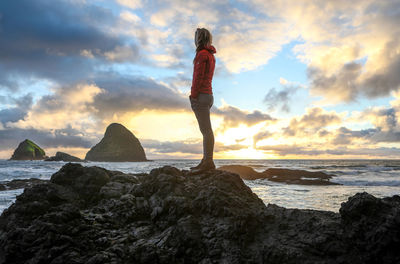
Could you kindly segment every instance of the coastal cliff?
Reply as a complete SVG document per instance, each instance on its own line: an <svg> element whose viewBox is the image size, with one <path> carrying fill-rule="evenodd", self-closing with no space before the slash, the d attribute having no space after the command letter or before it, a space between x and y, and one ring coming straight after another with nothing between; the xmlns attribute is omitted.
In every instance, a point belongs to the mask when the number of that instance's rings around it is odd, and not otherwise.
<svg viewBox="0 0 400 264"><path fill-rule="evenodd" d="M270 204L266 206L244 183L237 174L218 170L195 174L168 166L152 170L149 174L126 174L97 167L84 167L79 164L68 163L52 176L49 182L26 188L13 205L4 211L0 218L0 263L217 263L398 263L400 259L398 249L400 245L400 196L380 199L366 193L359 193L343 203L339 213L310 210L288 209Z"/></svg>

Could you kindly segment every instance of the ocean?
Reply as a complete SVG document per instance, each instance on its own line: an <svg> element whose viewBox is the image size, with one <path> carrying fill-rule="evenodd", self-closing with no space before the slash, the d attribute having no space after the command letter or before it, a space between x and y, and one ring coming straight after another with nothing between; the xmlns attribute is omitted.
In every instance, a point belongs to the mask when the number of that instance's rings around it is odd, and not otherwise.
<svg viewBox="0 0 400 264"><path fill-rule="evenodd" d="M231 165L243 165L251 167L260 173L268 168L278 168L297 169L313 171L321 171L336 175L330 180L343 185L315 186L293 185L271 182L265 179L244 182L267 204L270 203L289 208L324 210L338 212L342 202L347 201L348 197L360 192L367 192L377 197L384 197L396 195L400 195L400 160L215 160L216 166ZM37 178L48 179L66 163L64 162L20 161L0 160L0 181L9 181L15 179ZM173 166L184 170L198 164L199 160L155 160L147 162L93 162L81 163L85 166L98 166L113 170L117 170L128 173L148 173L151 169L167 165ZM14 202L17 195L21 194L23 189L0 191L0 213Z"/></svg>

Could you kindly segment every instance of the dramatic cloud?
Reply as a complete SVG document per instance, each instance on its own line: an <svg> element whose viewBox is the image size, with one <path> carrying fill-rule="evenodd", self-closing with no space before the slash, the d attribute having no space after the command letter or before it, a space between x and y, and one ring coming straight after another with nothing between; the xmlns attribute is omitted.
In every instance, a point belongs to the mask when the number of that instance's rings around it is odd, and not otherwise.
<svg viewBox="0 0 400 264"><path fill-rule="evenodd" d="M319 157L330 156L330 157L335 156L341 157L350 156L361 156L369 157L373 156L380 157L397 157L400 153L400 148L389 148L385 147L375 148L363 148L351 149L346 147L342 147L327 149L323 146L308 148L303 146L293 145L274 145L270 146L264 146L257 148L264 151L282 156L296 156L300 155L312 157L319 156Z"/></svg>
<svg viewBox="0 0 400 264"><path fill-rule="evenodd" d="M124 39L112 35L104 31L104 27L111 26L115 19L111 11L98 6L68 1L30 1L23 0L19 1L0 1L0 51L0 87L16 90L18 86L15 78L28 78L32 75L37 77L49 79L59 82L74 82L88 77L96 64L105 59L103 54L113 54L124 44Z"/></svg>
<svg viewBox="0 0 400 264"><path fill-rule="evenodd" d="M17 122L17 121L22 119L26 116L27 112L31 107L33 102L32 101L32 97L31 93L26 95L15 99L13 98L11 99L13 104L14 104L14 107L8 108L1 110L0 111L0 123L6 124L8 122Z"/></svg>
<svg viewBox="0 0 400 264"><path fill-rule="evenodd" d="M64 129L44 130L11 128L3 130L0 130L0 144L2 150L7 149L15 149L21 141L27 138L32 140L38 144L46 150L46 148L71 147L76 147L89 148L93 146L96 141L87 137L80 131L68 127Z"/></svg>
<svg viewBox="0 0 400 264"><path fill-rule="evenodd" d="M181 94L165 85L158 83L151 79L142 77L132 77L113 75L107 75L96 80L96 84L101 88L103 92L96 94L93 100L90 104L95 110L94 114L103 117L111 116L116 113L131 112L139 112L146 109L151 110L169 111L173 110L177 111L190 110L189 100L186 96Z"/></svg>
<svg viewBox="0 0 400 264"><path fill-rule="evenodd" d="M169 157L169 153L186 157L197 157L202 154L201 137L187 97L190 90L194 52L193 34L196 27L208 27L214 35L213 42L217 49L217 65L214 81L215 98L238 102L243 92L258 93L256 86L262 87L258 72L274 58L286 62L297 59L308 66L306 72L294 73L278 64L279 74L308 84L307 88L281 79L282 85L257 94L259 100L249 107L249 102L241 101L247 110L241 109L236 105L218 104L212 108L212 120L217 140L215 149L217 154L240 152L242 156L264 149L261 153L287 157L321 155L364 157L369 152L378 157L397 155L400 144L400 102L398 92L400 85L400 5L398 0L310 1L271 0L231 1L210 1L206 4L196 1L146 1L138 0L90 1L79 0L35 1L21 0L17 1L0 1L0 151L11 148L27 137L48 148L87 148L100 139L109 122L121 122L146 141L145 148L156 157ZM363 109L370 99L391 95L396 99L387 106L373 106ZM304 103L311 102L306 109L293 115L290 110L299 108L297 94L313 97L299 98ZM236 81L246 85L240 90L241 94L225 88ZM261 110L265 108L286 112L275 118ZM342 110L355 101L361 102L358 106L351 105L351 113ZM321 108L341 102L341 107Z"/></svg>
<svg viewBox="0 0 400 264"><path fill-rule="evenodd" d="M4 125L11 128L32 129L38 129L42 130L49 129L59 129L71 126L75 129L84 129L90 124L92 124L91 118L92 114L92 110L89 105L92 103L96 94L102 93L101 89L95 85L91 84L79 84L72 86L67 86L56 89L55 93L44 96L33 105L24 118L15 122L9 122Z"/></svg>

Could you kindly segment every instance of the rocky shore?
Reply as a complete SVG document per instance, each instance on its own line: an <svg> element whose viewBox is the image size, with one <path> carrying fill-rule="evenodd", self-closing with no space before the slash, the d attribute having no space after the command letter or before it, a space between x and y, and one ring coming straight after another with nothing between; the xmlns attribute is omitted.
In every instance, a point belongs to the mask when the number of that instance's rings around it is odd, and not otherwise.
<svg viewBox="0 0 400 264"><path fill-rule="evenodd" d="M287 209L271 204L267 206L246 186L237 174L219 170L196 174L170 167L154 169L148 174L126 174L97 167L86 167L69 163L52 176L50 181L26 188L13 205L4 211L0 218L0 263L197 263L400 263L400 196L380 199L366 193L358 193L343 204L339 213L309 210Z"/></svg>

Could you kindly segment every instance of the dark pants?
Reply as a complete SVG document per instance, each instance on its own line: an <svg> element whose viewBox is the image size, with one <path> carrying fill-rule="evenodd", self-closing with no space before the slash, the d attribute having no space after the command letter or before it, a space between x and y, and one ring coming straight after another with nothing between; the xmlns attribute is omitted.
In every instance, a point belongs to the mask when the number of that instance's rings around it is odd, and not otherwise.
<svg viewBox="0 0 400 264"><path fill-rule="evenodd" d="M214 140L214 136L210 120L210 109L213 104L213 95L211 94L200 93L196 99L191 98L190 103L191 101L191 107L195 115L199 125L200 130L203 136L203 160L212 160L213 158Z"/></svg>

